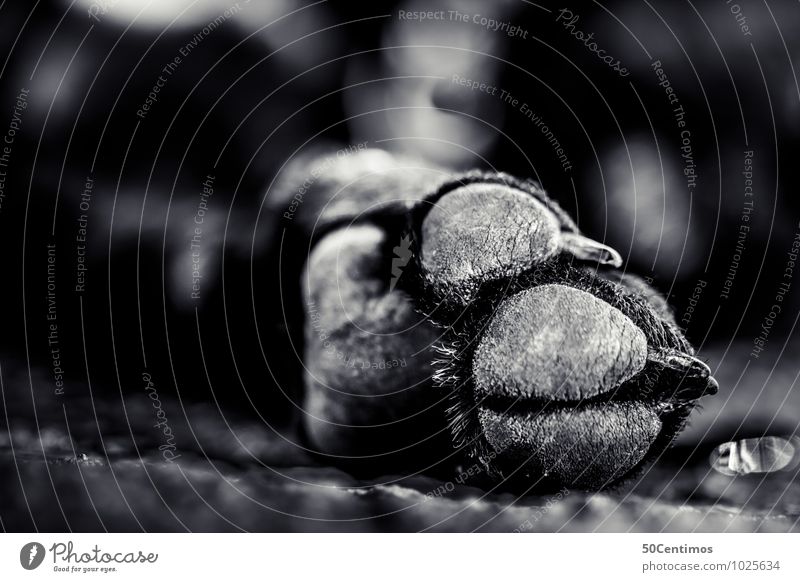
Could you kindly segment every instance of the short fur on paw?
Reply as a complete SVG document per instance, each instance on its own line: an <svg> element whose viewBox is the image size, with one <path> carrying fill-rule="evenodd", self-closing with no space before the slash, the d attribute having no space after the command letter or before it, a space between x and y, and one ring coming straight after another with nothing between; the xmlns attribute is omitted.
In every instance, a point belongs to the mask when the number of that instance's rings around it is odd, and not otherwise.
<svg viewBox="0 0 800 582"><path fill-rule="evenodd" d="M698 397L715 392L715 382L672 319L664 300L642 280L619 271L623 260L616 251L581 234L571 219L534 183L495 173L472 172L457 176L411 200L385 200L344 221L339 217L313 249L303 283L309 306L306 326L307 424L313 442L328 453L343 456L359 451L382 456L380 427L402 426L405 441L424 441L439 432L434 415L421 420L424 413L445 409L443 422L457 453L479 460L492 478L530 490L566 486L597 490L622 480L662 452L679 432ZM407 366L360 371L332 362L336 352L370 362L403 361ZM320 341L319 326L327 331Z"/></svg>

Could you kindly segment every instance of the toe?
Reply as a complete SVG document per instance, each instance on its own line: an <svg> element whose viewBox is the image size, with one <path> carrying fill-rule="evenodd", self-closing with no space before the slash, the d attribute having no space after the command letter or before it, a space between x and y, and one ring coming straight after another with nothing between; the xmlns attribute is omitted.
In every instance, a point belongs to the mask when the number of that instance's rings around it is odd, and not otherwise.
<svg viewBox="0 0 800 582"><path fill-rule="evenodd" d="M515 398L536 398L565 401L592 397L620 385L642 370L647 360L647 343L643 332L624 314L604 301L584 291L563 285L552 284L531 288L509 298L501 304L477 347L473 363L473 373L478 397L497 395Z"/></svg>
<svg viewBox="0 0 800 582"><path fill-rule="evenodd" d="M334 455L379 455L425 438L416 430L425 426L425 415L433 400L430 388L432 346L438 335L436 329L417 313L409 296L399 290L389 291L391 258L386 255L385 233L374 226L358 226L333 232L318 243L311 256L304 279L307 317L305 350L306 380L305 419L307 431L318 450Z"/></svg>
<svg viewBox="0 0 800 582"><path fill-rule="evenodd" d="M645 456L661 430L661 421L653 410L639 402L618 402L592 405L574 409L558 409L526 414L504 413L481 407L479 419L492 450L491 456L496 458L495 466L508 468L506 472L517 470L570 486L596 488L604 486L630 472Z"/></svg>
<svg viewBox="0 0 800 582"><path fill-rule="evenodd" d="M422 223L421 232L422 243L421 264L428 278L437 288L449 290L467 300L474 295L481 282L514 275L555 255L558 249L560 224L554 214L532 196L510 187L494 184L477 183L461 187L443 196L429 212Z"/></svg>
<svg viewBox="0 0 800 582"><path fill-rule="evenodd" d="M533 195L517 188L489 182L476 182L455 189L442 196L425 216L420 227L421 249L421 266L425 277L437 295L465 304L473 300L482 284L518 275L551 259L560 253L564 253L580 261L619 267L623 260L614 249L586 237L576 231L574 225L566 224L547 206Z"/></svg>

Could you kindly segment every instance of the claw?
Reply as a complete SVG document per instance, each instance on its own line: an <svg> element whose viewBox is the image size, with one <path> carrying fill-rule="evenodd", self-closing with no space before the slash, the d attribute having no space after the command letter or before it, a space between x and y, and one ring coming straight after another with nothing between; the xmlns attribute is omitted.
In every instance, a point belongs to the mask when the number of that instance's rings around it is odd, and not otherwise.
<svg viewBox="0 0 800 582"><path fill-rule="evenodd" d="M693 356L685 356L691 363L691 371L686 373L688 375L705 380L706 386L698 393L697 397L708 395L713 395L717 393L719 389L719 385L716 379L712 376L710 367L704 362Z"/></svg>
<svg viewBox="0 0 800 582"><path fill-rule="evenodd" d="M604 265L608 265L618 268L622 266L623 262L621 255L614 249L577 233L567 233L561 232L562 248L577 258L581 260L598 263Z"/></svg>
<svg viewBox="0 0 800 582"><path fill-rule="evenodd" d="M694 373L693 376L704 378L706 380L707 384L705 388L699 396L712 395L716 394L719 389L719 385L715 378L711 374L711 369L706 363L693 356L684 356L691 361L691 366L696 370L700 367L700 373Z"/></svg>
<svg viewBox="0 0 800 582"><path fill-rule="evenodd" d="M713 376L708 376L708 386L705 391L704 395L716 395L719 390L719 384Z"/></svg>
<svg viewBox="0 0 800 582"><path fill-rule="evenodd" d="M665 355L651 355L650 359L660 365L666 370L671 370L674 374L678 386L672 394L668 394L669 400L686 401L692 401L704 396L717 394L720 385L711 374L711 369L706 363L695 357L684 353L671 352Z"/></svg>

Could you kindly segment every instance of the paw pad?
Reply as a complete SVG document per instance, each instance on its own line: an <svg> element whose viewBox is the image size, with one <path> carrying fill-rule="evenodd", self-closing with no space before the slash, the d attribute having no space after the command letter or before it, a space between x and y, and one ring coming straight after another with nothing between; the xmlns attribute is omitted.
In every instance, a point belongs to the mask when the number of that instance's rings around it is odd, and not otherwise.
<svg viewBox="0 0 800 582"><path fill-rule="evenodd" d="M551 284L528 289L504 301L490 322L477 348L473 361L476 394L479 398L488 394L565 401L590 398L615 387L628 380L643 369L647 356L647 343L644 333L622 312L587 292L563 285Z"/></svg>

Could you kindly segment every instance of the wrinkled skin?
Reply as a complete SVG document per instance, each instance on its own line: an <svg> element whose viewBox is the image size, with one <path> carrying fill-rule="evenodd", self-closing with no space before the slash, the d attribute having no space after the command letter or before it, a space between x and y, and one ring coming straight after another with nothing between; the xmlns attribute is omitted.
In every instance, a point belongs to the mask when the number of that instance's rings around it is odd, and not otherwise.
<svg viewBox="0 0 800 582"><path fill-rule="evenodd" d="M313 241L302 280L305 313L305 376L304 423L308 439L317 453L338 458L344 463L400 463L404 455L427 455L432 459L473 457L485 468L483 477L529 489L567 486L595 490L620 481L664 451L678 433L698 397L715 391L717 386L675 324L663 299L642 280L620 270L623 261L615 250L582 236L573 222L537 185L503 175L474 173L457 175L369 150L334 164L325 183L317 185L300 224L311 225L307 234Z"/></svg>

